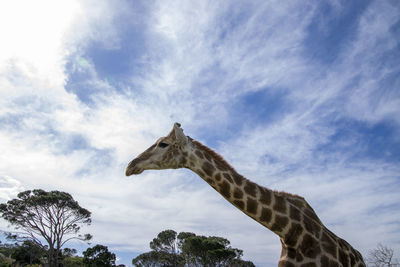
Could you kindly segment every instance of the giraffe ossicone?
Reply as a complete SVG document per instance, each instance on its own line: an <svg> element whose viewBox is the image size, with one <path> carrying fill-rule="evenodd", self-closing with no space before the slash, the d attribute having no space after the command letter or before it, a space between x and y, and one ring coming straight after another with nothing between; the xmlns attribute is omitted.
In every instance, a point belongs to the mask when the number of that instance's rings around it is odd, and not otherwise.
<svg viewBox="0 0 400 267"><path fill-rule="evenodd" d="M321 266L326 267L365 266L362 255L348 243L327 229L310 206L303 197L283 192L278 192L259 185L247 179L241 175L218 154L206 146L184 134L180 124L175 123L171 132L165 137L161 137L151 146L128 164L125 175L141 174L144 170L153 170L187 168L195 172L227 200L244 213L279 236L282 246L281 257L277 266L284 267L306 267Z"/></svg>

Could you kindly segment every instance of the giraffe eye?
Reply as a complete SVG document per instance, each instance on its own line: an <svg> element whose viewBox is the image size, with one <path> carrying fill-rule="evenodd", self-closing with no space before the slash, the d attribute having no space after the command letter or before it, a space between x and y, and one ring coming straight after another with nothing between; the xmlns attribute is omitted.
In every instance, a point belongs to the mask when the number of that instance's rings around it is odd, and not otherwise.
<svg viewBox="0 0 400 267"><path fill-rule="evenodd" d="M159 147L164 148L168 146L169 144L162 142L161 141L158 145Z"/></svg>

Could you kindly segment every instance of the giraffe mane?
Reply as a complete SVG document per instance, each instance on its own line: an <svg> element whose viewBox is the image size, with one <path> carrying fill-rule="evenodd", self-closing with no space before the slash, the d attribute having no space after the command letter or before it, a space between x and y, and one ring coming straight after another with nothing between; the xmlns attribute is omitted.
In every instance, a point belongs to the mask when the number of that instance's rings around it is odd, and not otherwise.
<svg viewBox="0 0 400 267"><path fill-rule="evenodd" d="M190 140L199 148L210 155L218 164L222 165L228 169L233 171L236 172L236 171L223 157L213 150L199 142L199 141L192 139Z"/></svg>

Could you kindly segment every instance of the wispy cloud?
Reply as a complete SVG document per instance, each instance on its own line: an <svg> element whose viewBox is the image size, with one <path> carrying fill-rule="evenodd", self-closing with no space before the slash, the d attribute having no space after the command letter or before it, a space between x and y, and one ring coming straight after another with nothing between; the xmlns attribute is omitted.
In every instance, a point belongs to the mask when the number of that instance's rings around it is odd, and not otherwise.
<svg viewBox="0 0 400 267"><path fill-rule="evenodd" d="M315 208L327 226L365 253L377 240L397 248L399 199L396 193L398 189L399 108L398 29L398 5L390 2L373 2L357 5L338 1L329 3L261 1L251 3L214 1L155 1L151 5L140 1L134 4L123 1L79 2L67 1L60 6L44 1L14 3L0 9L0 29L8 41L0 43L0 145L6 153L0 156L0 173L7 183L3 196L9 198L19 190L37 187L68 191L85 207L93 212L94 222L90 229L98 242L135 253L147 250L148 242L160 231L167 228L228 237L236 247L244 249L246 257L261 266L277 264L280 246L277 238L224 201L216 192L193 174L185 170L146 173L131 179L123 178L126 163L161 136L168 133L174 121L182 122L185 133L212 147L226 157L239 172L263 185L304 195Z"/></svg>

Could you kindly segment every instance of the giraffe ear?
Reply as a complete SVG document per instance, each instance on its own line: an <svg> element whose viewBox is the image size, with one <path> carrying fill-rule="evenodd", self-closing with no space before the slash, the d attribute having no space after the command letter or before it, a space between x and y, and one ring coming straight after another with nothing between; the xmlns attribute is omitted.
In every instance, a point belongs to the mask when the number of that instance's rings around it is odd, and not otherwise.
<svg viewBox="0 0 400 267"><path fill-rule="evenodd" d="M175 123L173 127L173 132L175 133L175 137L178 142L184 145L188 142L187 138L184 134L180 124L179 123Z"/></svg>

